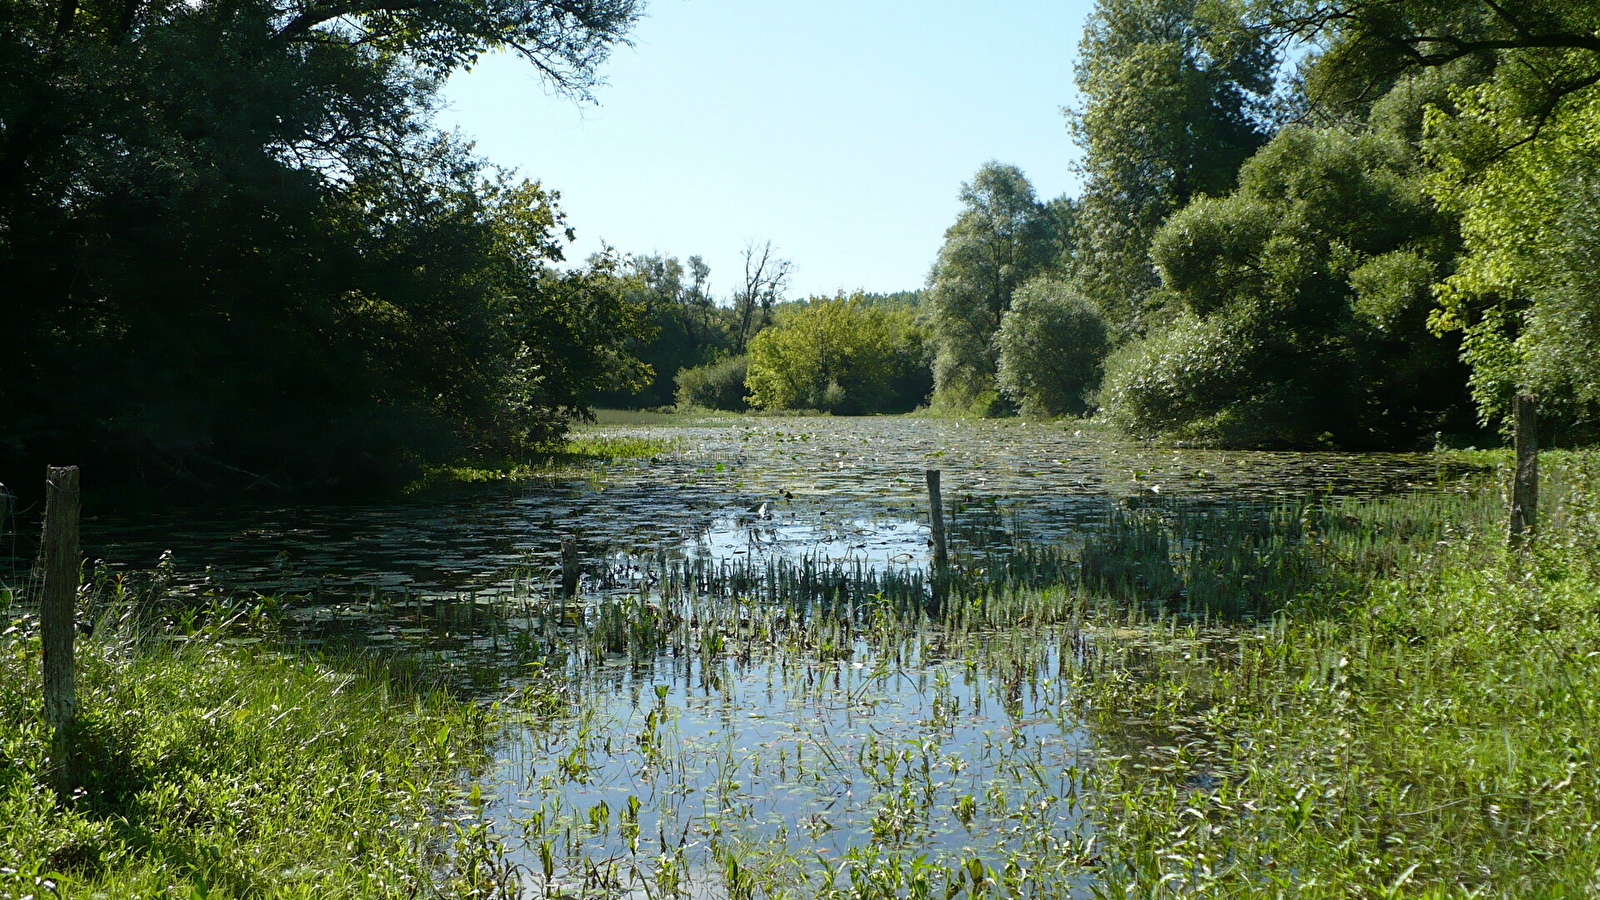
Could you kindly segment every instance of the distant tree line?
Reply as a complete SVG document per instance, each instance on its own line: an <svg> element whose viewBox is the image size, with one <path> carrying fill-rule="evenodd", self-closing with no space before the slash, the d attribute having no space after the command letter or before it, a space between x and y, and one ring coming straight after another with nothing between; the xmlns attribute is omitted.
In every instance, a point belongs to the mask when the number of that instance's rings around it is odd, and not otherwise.
<svg viewBox="0 0 1600 900"><path fill-rule="evenodd" d="M395 480L426 463L469 455L510 457L557 439L594 406L814 409L850 415L931 407L965 414L1096 415L1139 437L1241 447L1412 447L1438 433L1500 428L1516 392L1537 394L1549 432L1573 442L1600 435L1600 4L1574 0L1099 0L1082 39L1070 131L1084 152L1079 196L1040 200L1020 169L992 162L973 175L922 291L788 299L789 265L770 244L747 246L742 274L718 297L702 259L602 254L573 269L558 266L573 235L551 189L491 167L430 120L442 79L493 50L520 52L556 89L582 96L639 13L639 0L112 2L108 0L0 0L0 474L19 483L46 461L93 465L102 481L285 489Z"/></svg>
<svg viewBox="0 0 1600 900"><path fill-rule="evenodd" d="M784 295L790 265L767 243L746 249L744 276L730 296L718 299L710 289L710 269L699 256L690 256L686 264L676 258L650 255L628 257L615 266L613 288L644 325L624 343L624 350L645 365L643 380L596 395L597 405L627 408L698 408L729 411L807 409L843 414L907 412L927 403L932 387L926 325L918 320L920 293L854 294L789 301Z"/></svg>
<svg viewBox="0 0 1600 900"><path fill-rule="evenodd" d="M1077 76L1082 105L1067 112L1070 132L1084 152L1080 194L1042 201L1020 169L992 161L961 187L962 210L948 230L926 284L897 317L876 315L870 298L816 298L802 308L743 306L736 335L677 377L679 401L706 406L878 411L918 405L917 391L868 386L873 379L907 385L919 351L933 408L962 414L1095 415L1138 437L1237 447L1407 447L1503 427L1516 392L1539 396L1549 436L1574 442L1600 433L1600 117L1600 5L1572 0L1495 4L1472 0L1099 0L1082 37Z"/></svg>

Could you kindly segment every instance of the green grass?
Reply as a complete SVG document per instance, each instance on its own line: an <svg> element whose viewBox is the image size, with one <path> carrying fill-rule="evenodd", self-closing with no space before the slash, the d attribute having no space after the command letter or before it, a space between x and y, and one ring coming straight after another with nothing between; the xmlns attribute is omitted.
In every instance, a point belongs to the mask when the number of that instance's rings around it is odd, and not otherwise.
<svg viewBox="0 0 1600 900"><path fill-rule="evenodd" d="M407 493L453 484L469 484L496 481L517 481L569 473L576 467L652 457L673 452L677 447L676 442L654 438L586 433L578 430L559 443L536 450L520 460L464 460L453 464L427 467L420 479L407 487Z"/></svg>
<svg viewBox="0 0 1600 900"><path fill-rule="evenodd" d="M926 585L865 572L821 572L802 565L682 567L662 579L677 614L644 606L600 615L589 633L595 656L740 658L847 659L885 668L885 678L920 678L916 662L933 648L999 680L1008 671L1030 692L1048 683L1034 654L1053 643L1081 649L1064 655L1062 715L1086 723L1095 741L1072 796L1087 818L1079 831L1025 815L1050 796L977 810L1015 823L1018 846L1005 854L950 858L881 840L828 862L744 836L735 821L708 836L717 867L713 883L731 896L868 898L943 897L1600 897L1600 455L1546 454L1542 533L1526 556L1506 554L1503 502L1493 481L1464 490L1363 500L1112 511L1105 534L1070 552L1038 547L957 566L944 603L920 606ZM1003 794L1024 796L1028 778L996 772ZM911 821L935 819L949 811L913 806ZM887 822L901 796L886 788L881 799ZM914 798L936 793L907 772ZM622 745L627 736L599 733L591 740ZM656 872L656 895L678 895Z"/></svg>
<svg viewBox="0 0 1600 900"><path fill-rule="evenodd" d="M44 783L48 737L39 699L39 640L25 621L17 620L0 639L0 897L147 898L253 897L276 898L491 896L503 877L488 830L477 820L476 792L463 790L462 777L480 765L495 724L486 712L399 677L370 662L335 663L273 652L269 643L230 644L219 629L147 639L79 639L78 693L86 774L80 798L60 809Z"/></svg>
<svg viewBox="0 0 1600 900"><path fill-rule="evenodd" d="M857 674L843 691L823 679L800 697L812 703L870 704L874 684L925 678L933 700L918 743L883 741L841 760L806 759L812 777L860 781L874 812L871 839L829 861L750 834L734 813L704 824L694 851L645 846L643 854L588 858L582 839L631 826L623 811L542 800L509 847L484 825L456 780L472 770L495 721L378 666L309 660L222 642L220 630L179 643L96 638L83 648L83 688L98 781L74 808L57 813L39 783L45 740L36 699L37 641L23 627L0 640L0 896L42 894L45 878L71 896L488 896L505 889L508 853L523 852L525 888L565 896L613 896L627 884L666 898L705 888L714 896L876 898L947 897L1597 897L1600 888L1600 459L1595 453L1543 454L1542 531L1525 554L1507 555L1503 501L1494 481L1463 482L1461 489L1366 500L1108 506L1104 527L1072 547L984 547L960 558L936 598L921 576L792 564L662 564L654 594L555 608L527 635L578 712L563 735L537 709L539 735L572 742L575 764L540 768L539 779L582 781L601 754L643 748L663 798L699 798L671 780L689 767L664 698L628 726L583 717L615 674L661 657L698 658L706 692L736 696L717 673L769 659L796 680L831 664ZM1085 724L1093 746L1069 771L1044 771L1023 745L997 741L980 790L958 797L912 762L953 754L939 660L958 660L1005 704L1024 694L1046 696L1063 733ZM1007 848L931 855L916 844L921 831L953 816L1000 823L1014 839ZM1504 466L1504 454L1441 454L1442 465Z"/></svg>
<svg viewBox="0 0 1600 900"><path fill-rule="evenodd" d="M1506 557L1501 517L1485 511L1456 519L1448 536L1386 567L1367 586L1335 595L1304 595L1268 625L1166 652L1110 647L1105 661L1078 676L1083 711L1109 736L1131 718L1147 722L1135 740L1106 741L1087 796L1100 832L1101 871L1096 892L1106 897L1591 897L1600 895L1600 585L1600 462L1593 455L1553 454L1546 457L1545 531L1527 558ZM1363 509L1383 511L1394 501L1371 501Z"/></svg>

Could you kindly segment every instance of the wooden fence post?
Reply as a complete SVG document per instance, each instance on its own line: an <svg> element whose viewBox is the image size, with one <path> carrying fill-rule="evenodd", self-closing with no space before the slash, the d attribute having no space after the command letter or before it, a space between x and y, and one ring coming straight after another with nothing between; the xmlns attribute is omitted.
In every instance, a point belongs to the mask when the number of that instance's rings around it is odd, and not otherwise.
<svg viewBox="0 0 1600 900"><path fill-rule="evenodd" d="M943 513L940 483L941 474L939 469L926 470L926 478L929 497L929 506L930 524L934 548L934 567L941 572L947 567L948 560L944 518Z"/></svg>
<svg viewBox="0 0 1600 900"><path fill-rule="evenodd" d="M562 587L563 596L571 598L576 595L580 578L580 562L576 540L571 536L564 536L561 541Z"/></svg>
<svg viewBox="0 0 1600 900"><path fill-rule="evenodd" d="M46 721L51 728L51 782L60 802L69 802L81 783L75 741L77 722L74 655L75 602L80 576L79 523L80 495L77 466L47 468L47 494L42 543L43 585L39 609L43 656L43 696Z"/></svg>
<svg viewBox="0 0 1600 900"><path fill-rule="evenodd" d="M1537 525L1538 477L1537 439L1537 408L1535 398L1527 394L1519 394L1514 398L1513 417L1515 463L1509 523L1508 543L1513 547L1520 547L1531 537Z"/></svg>

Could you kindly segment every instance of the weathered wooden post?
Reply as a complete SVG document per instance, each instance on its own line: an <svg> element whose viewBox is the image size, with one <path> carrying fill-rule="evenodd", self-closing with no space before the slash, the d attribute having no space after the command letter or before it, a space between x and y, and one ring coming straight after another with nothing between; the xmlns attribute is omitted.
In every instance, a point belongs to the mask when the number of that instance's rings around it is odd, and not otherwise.
<svg viewBox="0 0 1600 900"><path fill-rule="evenodd" d="M80 784L75 741L77 722L74 655L75 621L75 601L80 575L79 524L80 492L77 466L47 468L47 494L42 543L43 585L39 608L43 658L43 699L46 721L51 729L51 782L59 801L68 802Z"/></svg>
<svg viewBox="0 0 1600 900"><path fill-rule="evenodd" d="M1528 394L1519 394L1514 398L1513 413L1515 467L1513 478L1508 541L1513 548L1522 546L1535 530L1537 523L1538 468L1537 447L1537 408L1535 398Z"/></svg>
<svg viewBox="0 0 1600 900"><path fill-rule="evenodd" d="M948 561L940 482L941 474L939 469L926 470L926 478L929 497L929 506L930 524L934 548L934 563L937 570L942 572L947 566Z"/></svg>
<svg viewBox="0 0 1600 900"><path fill-rule="evenodd" d="M571 598L577 593L580 571L578 551L575 539L570 535L562 538L561 544L562 584L563 596Z"/></svg>

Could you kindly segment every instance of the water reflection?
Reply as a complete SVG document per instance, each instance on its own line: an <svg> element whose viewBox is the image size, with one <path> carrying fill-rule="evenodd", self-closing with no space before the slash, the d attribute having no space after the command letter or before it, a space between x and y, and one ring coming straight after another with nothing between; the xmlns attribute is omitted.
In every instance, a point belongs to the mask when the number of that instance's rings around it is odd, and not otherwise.
<svg viewBox="0 0 1600 900"><path fill-rule="evenodd" d="M715 427L608 428L608 432L672 440L686 449L668 457L593 468L575 475L514 485L490 484L378 504L95 515L92 498L86 506L84 552L124 567L148 567L171 549L179 569L197 578L205 566L226 587L269 593L315 594L333 599L377 591L413 595L502 594L545 580L559 563L560 536L573 534L581 548L591 588L604 588L607 559L786 555L865 560L877 564L926 563L924 468L942 469L955 550L974 549L1018 533L1037 543L1075 539L1104 519L1107 502L1213 497L1269 499L1313 494L1372 495L1433 485L1457 477L1424 454L1261 453L1155 450L1117 441L1098 432L1054 424L891 418L847 419L730 419Z"/></svg>

